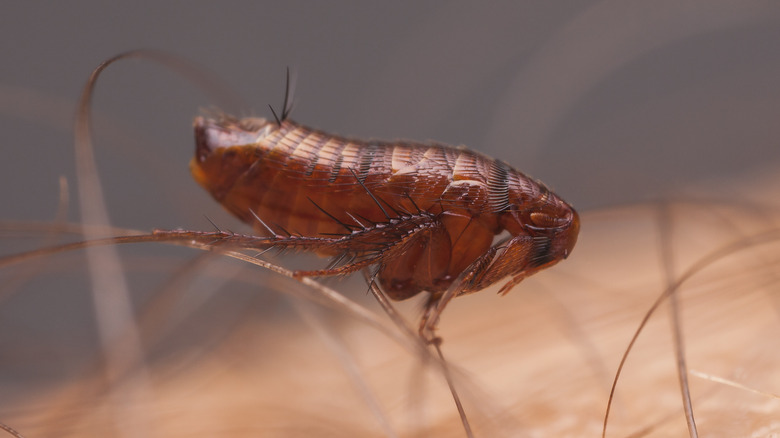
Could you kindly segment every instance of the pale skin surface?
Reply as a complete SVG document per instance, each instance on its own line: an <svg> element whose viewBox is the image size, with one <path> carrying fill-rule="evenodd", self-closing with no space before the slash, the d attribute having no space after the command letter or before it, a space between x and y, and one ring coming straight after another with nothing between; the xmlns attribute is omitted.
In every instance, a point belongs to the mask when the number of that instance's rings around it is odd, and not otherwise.
<svg viewBox="0 0 780 438"><path fill-rule="evenodd" d="M355 393L355 381L345 377L345 366L358 364L359 380L368 386L391 428L401 436L457 436L463 432L446 391L439 378L426 378L418 367L420 359L365 324L348 319L335 324L331 318L312 317L310 305L295 304L302 318L290 313L275 322L244 313L220 339L195 356L150 361L148 370L154 378L154 394L133 394L132 404L111 412L105 411L104 382L84 374L63 387L53 388L35 404L37 415L25 414L24 403L2 420L29 436L44 435L76 436L117 434L140 425L120 426L115 421L134 419L141 406L148 415L143 426L165 436L189 436L196 431L219 435L248 430L268 436L298 436L383 435L381 424L364 397ZM476 436L515 436L519 434L598 436L614 368L638 322L663 288L664 280L654 265L656 255L624 248L652 246L659 238L656 205L602 211L584 216L593 231L583 236L577 256L546 274L529 279L519 292L500 298L489 292L454 300L439 331L451 352L450 363L468 371L469 377L458 374L459 386L469 389L464 399ZM679 292L697 424L704 436L725 437L776 432L777 396L776 302L777 280L773 277L780 248L780 234L711 263ZM665 303L639 338L619 381L607 436L624 436L642 431L649 437L680 436L686 434L669 336L668 307ZM674 258L681 272L704 255L768 227L780 230L780 218L768 214L757 220L734 206L678 203L667 206L674 234ZM235 294L244 281L257 284L274 280L253 269L234 279L228 290ZM207 277L222 277L229 265L214 261ZM167 342L160 328L148 333L149 346ZM152 328L149 318L141 317L141 329ZM740 224L739 230L724 225L723 218ZM203 324L204 317L183 323L188 326ZM349 351L346 361L337 358L342 347ZM331 394L329 404L317 402L323 394ZM178 412L172 417L156 415L163 410ZM273 305L274 299L259 298L264 305ZM392 408L399 398L406 407ZM131 395L133 378L124 389ZM292 291L287 282L279 290ZM323 339L336 340L329 348ZM345 419L344 409L354 414Z"/></svg>

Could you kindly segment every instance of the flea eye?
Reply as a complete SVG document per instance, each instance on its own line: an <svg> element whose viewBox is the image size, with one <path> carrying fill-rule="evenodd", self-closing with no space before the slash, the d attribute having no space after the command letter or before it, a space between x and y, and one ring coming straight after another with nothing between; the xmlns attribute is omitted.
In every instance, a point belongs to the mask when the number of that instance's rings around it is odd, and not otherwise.
<svg viewBox="0 0 780 438"><path fill-rule="evenodd" d="M563 225L564 219L553 216L546 212L532 212L529 216L534 226L542 228L551 228L558 227Z"/></svg>

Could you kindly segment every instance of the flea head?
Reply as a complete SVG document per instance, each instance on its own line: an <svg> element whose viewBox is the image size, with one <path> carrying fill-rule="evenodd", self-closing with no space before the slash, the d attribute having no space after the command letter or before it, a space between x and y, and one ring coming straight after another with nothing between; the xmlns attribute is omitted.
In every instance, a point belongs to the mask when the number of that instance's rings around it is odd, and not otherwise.
<svg viewBox="0 0 780 438"><path fill-rule="evenodd" d="M535 181L530 181L524 186L518 185L515 190L509 189L509 204L501 216L501 222L504 228L514 236L527 236L531 238L531 242L528 267L542 267L551 265L568 257L576 244L580 226L579 216L572 206L565 202L542 184Z"/></svg>

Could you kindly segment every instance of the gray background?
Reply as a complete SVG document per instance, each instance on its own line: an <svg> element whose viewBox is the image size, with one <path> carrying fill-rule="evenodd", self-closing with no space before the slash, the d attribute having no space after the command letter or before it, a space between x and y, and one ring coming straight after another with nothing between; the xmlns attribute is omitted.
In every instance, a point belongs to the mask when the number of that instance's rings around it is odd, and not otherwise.
<svg viewBox="0 0 780 438"><path fill-rule="evenodd" d="M0 221L52 220L57 206L59 175L67 176L75 196L71 124L76 99L91 70L103 59L133 48L156 48L182 55L211 70L250 104L241 113L268 116L267 104L281 106L286 66L297 75L295 120L336 133L360 137L426 139L466 145L506 161L546 183L581 210L671 196L681 196L688 184L707 185L717 180L745 181L754 174L776 172L780 157L780 3L772 1L544 1L494 3L477 7L473 2L145 2L111 4L100 2L5 3L0 14L0 132L3 138L0 165ZM191 119L214 102L178 76L147 62L131 61L114 65L99 83L95 99L97 159L113 224L147 231L156 228L210 229L206 216L227 229L241 227L192 182L186 165L193 153ZM89 297L83 288L84 273L58 258L48 284L40 277L0 309L4 392L23 375L61 372L81 341L94 338ZM17 239L0 240L3 253L16 251ZM132 278L136 292L148 286L146 278ZM71 205L70 220L78 220L77 209ZM205 312L214 317L219 306Z"/></svg>
<svg viewBox="0 0 780 438"><path fill-rule="evenodd" d="M476 6L469 2L369 2L325 3L291 2L158 2L108 5L101 2L71 2L37 7L19 3L6 5L0 18L3 156L0 162L0 194L4 219L47 219L56 207L58 175L74 176L70 125L73 104L91 69L108 57L134 48L156 48L182 55L211 70L249 104L239 112L268 116L267 104L281 106L285 67L290 66L297 78L295 120L340 134L378 138L433 139L453 144L463 144L502 159L546 183L581 209L652 198L675 192L687 184L724 176L737 177L774 166L780 157L780 123L780 4L765 1L635 2L513 2ZM110 68L98 86L95 102L98 159L113 220L117 225L144 229L152 227L203 226L202 215L220 212L190 179L186 166L192 152L191 117L214 103L186 81L150 63L131 61Z"/></svg>

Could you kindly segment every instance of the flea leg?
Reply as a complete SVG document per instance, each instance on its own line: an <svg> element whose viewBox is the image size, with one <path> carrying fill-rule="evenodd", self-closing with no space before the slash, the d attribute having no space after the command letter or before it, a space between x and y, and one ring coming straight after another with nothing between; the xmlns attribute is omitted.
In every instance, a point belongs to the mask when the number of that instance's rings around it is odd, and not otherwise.
<svg viewBox="0 0 780 438"><path fill-rule="evenodd" d="M497 243L467 267L443 294L431 296L426 306L425 312L420 322L419 333L428 343L441 343L440 339L435 336L435 330L442 312L446 306L454 297L479 291L506 277L511 276L510 280L499 292L504 293L524 278L543 268L543 266L534 264L535 249L538 244L532 237L522 235L506 239Z"/></svg>
<svg viewBox="0 0 780 438"><path fill-rule="evenodd" d="M375 264L381 264L388 260L392 260L404 254L412 244L418 240L426 238L426 231L441 225L439 221L432 215L418 215L412 217L408 217L347 234L322 247L322 249L339 255L334 259L334 264L341 265L333 268L311 271L296 271L295 275L299 277L314 276L333 276L352 273ZM338 263L343 259L348 259L346 263Z"/></svg>

